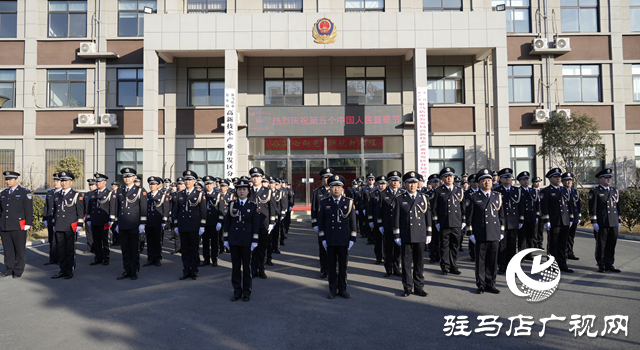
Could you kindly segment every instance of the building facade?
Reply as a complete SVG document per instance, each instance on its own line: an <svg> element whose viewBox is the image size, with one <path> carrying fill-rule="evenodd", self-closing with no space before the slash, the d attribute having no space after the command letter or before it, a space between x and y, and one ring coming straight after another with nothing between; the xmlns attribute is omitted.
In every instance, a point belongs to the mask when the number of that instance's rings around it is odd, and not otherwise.
<svg viewBox="0 0 640 350"><path fill-rule="evenodd" d="M133 166L142 174L175 178L187 167L201 175L225 176L245 174L251 166L262 166L268 174L292 180L302 205L308 200L308 194L318 183L317 170L329 165L348 178L399 169L434 173L445 164L469 173L486 166L497 169L510 166L517 172L527 170L542 177L550 163L534 154L541 144L538 134L545 116L562 111L587 113L597 120L607 153L605 159L596 159L581 182L594 183L593 173L606 166L614 169L618 188L636 184L635 166L640 164L640 1L614 0L604 5L594 0L567 0L559 2L440 0L386 2L382 0L194 0L108 0L68 1L0 1L0 94L9 97L0 110L0 158L3 169L15 169L27 175L43 190L50 186L54 163L71 154L85 162L85 179L98 170L115 179L121 167ZM75 186L84 188L84 179L78 179Z"/></svg>

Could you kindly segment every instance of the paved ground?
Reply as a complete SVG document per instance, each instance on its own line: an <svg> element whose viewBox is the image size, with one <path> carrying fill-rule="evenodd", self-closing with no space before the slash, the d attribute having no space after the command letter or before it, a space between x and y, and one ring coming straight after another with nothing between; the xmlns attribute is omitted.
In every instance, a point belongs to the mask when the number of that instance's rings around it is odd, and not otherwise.
<svg viewBox="0 0 640 350"><path fill-rule="evenodd" d="M2 349L130 349L193 349L216 348L245 349L317 349L474 348L524 349L533 348L569 349L576 348L638 349L640 345L640 274L639 241L618 241L616 266L624 271L620 274L600 274L595 272L593 235L579 233L575 252L582 260L571 264L577 273L563 275L558 289L552 297L540 303L530 303L509 293L504 276L498 276L499 295L475 293L473 267L465 247L460 260L462 276L440 276L438 266L427 262L425 270L428 297L400 297L402 287L399 277L383 278L383 267L374 264L373 249L361 238L351 251L349 259L349 289L352 299L327 300L328 282L319 278L317 263L317 240L307 223L294 223L282 254L275 259L276 266L267 268L268 280L255 279L251 302L232 302L229 255L223 253L219 267L203 266L198 280L178 281L181 271L180 258L167 253L174 248L172 241L166 241L163 267L143 267L139 279L118 281L116 277L122 272L120 251L114 250L110 266L89 266L92 256L79 254L76 275L72 280L49 279L58 269L42 264L47 261L48 244L28 249L27 270L21 279L0 279L0 342ZM575 338L569 322L573 314L596 316L594 330L602 331L604 315L629 315L628 336L621 334L590 338L585 334ZM467 336L446 336L443 331L446 315L469 316L471 331L477 327L477 315L498 315L503 326L498 337L490 338L478 333ZM520 314L533 317L535 322L530 336L506 336L510 323L508 318ZM548 322L543 338L538 335L542 328L539 319L552 315L568 317L564 322Z"/></svg>

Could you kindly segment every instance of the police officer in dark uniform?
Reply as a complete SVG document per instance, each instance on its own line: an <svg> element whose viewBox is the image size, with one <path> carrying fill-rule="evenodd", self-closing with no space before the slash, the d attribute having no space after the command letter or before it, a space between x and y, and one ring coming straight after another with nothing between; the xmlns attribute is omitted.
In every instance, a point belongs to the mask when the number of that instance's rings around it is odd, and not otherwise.
<svg viewBox="0 0 640 350"><path fill-rule="evenodd" d="M58 175L61 181L62 189L55 198L54 221L54 229L56 232L58 244L58 252L60 271L58 274L52 276L53 279L60 278L69 279L73 277L76 264L75 247L77 233L84 227L84 204L82 194L72 189L71 186L75 177L71 172L62 171Z"/></svg>
<svg viewBox="0 0 640 350"><path fill-rule="evenodd" d="M54 189L48 190L45 199L45 204L43 210L43 215L42 219L48 231L48 239L50 252L49 255L49 260L43 265L50 265L58 263L57 249L57 240L55 231L53 229L53 224L54 200L55 195L61 190L60 180L58 177L58 173L53 174Z"/></svg>
<svg viewBox="0 0 640 350"><path fill-rule="evenodd" d="M440 234L437 229L433 228L432 234L432 238L431 243L427 244L426 249L429 253L429 262L431 263L440 262ZM428 178L428 183L427 190L424 191L424 193L427 197L431 203L434 197L435 189L439 187L440 183L439 174L431 174Z"/></svg>
<svg viewBox="0 0 640 350"><path fill-rule="evenodd" d="M173 204L172 214L173 220L176 226L175 232L179 234L181 247L181 254L183 265L183 274L179 277L180 281L190 277L195 281L197 278L198 268L200 264L199 251L200 236L204 233L207 217L207 206L205 197L203 192L195 189L197 175L194 171L188 170L184 170L183 175L186 188L175 194L176 199Z"/></svg>
<svg viewBox="0 0 640 350"><path fill-rule="evenodd" d="M180 236L176 230L177 226L177 222L173 222L173 209L175 206L178 198L176 194L185 190L185 182L183 177L178 177L176 180L177 187L175 192L172 192L171 201L171 213L170 217L171 227L171 232L174 242L174 251L170 254L177 254L181 252L181 245Z"/></svg>
<svg viewBox="0 0 640 350"><path fill-rule="evenodd" d="M27 231L31 228L33 220L33 208L32 195L29 190L18 185L18 181L19 173L12 171L3 172L7 188L0 193L0 235L4 250L4 257L5 271L0 272L0 277L14 276L12 278L20 278L24 271L26 263L26 245Z"/></svg>
<svg viewBox="0 0 640 350"><path fill-rule="evenodd" d="M318 212L320 208L320 202L325 198L330 197L330 188L328 183L328 179L333 176L334 170L330 168L325 168L320 171L319 174L322 178L322 185L314 190L312 194L311 207L311 226L318 234L319 229L317 220ZM320 275L321 278L327 278L327 254L325 249L319 241L319 247Z"/></svg>
<svg viewBox="0 0 640 350"><path fill-rule="evenodd" d="M372 173L369 173L366 177L367 185L362 188L360 206L359 213L363 215L358 215L361 236L362 235L367 238L367 245L371 245L375 243L374 242L373 232L370 228L368 224L368 217L367 210L369 202L371 198L372 192L376 191L375 180L376 176Z"/></svg>
<svg viewBox="0 0 640 350"><path fill-rule="evenodd" d="M521 189L511 186L513 170L510 168L504 168L498 172L500 180L502 184L498 187L493 189L502 195L503 205L505 217L504 218L504 239L501 240L498 254L499 274L504 274L508 264L512 257L516 254L518 245L517 242L519 231L522 227L524 223L524 201L522 201Z"/></svg>
<svg viewBox="0 0 640 350"><path fill-rule="evenodd" d="M567 242L567 259L574 260L579 260L579 258L575 256L573 249L576 230L582 219L581 208L580 195L577 190L572 188L574 175L569 172L565 172L567 173L562 174L562 183L569 193L570 199L573 203L573 215L575 224L571 225Z"/></svg>
<svg viewBox="0 0 640 350"><path fill-rule="evenodd" d="M265 272L265 265L267 261L267 249L270 235L275 226L277 212L276 209L275 197L270 189L262 185L265 174L261 168L255 167L250 170L252 185L249 200L256 203L260 214L260 223L257 249L253 251L251 265L251 270L254 277L268 278Z"/></svg>
<svg viewBox="0 0 640 350"><path fill-rule="evenodd" d="M394 239L393 230L395 223L395 213L396 215L395 201L396 197L404 193L406 191L400 188L400 183L402 174L398 171L392 171L387 174L388 185L387 188L380 192L379 201L376 210L376 225L374 229L380 232L383 236L384 244L384 260L385 272L384 277L388 277L394 275L401 277L402 273L400 272L401 264L401 247L395 244Z"/></svg>
<svg viewBox="0 0 640 350"><path fill-rule="evenodd" d="M285 245L284 240L288 238L289 228L290 230L291 218L292 210L295 203L295 194L293 189L288 181L285 181L287 192L287 202L289 203L289 207L286 215L284 229L284 234L280 241L281 245Z"/></svg>
<svg viewBox="0 0 640 350"><path fill-rule="evenodd" d="M162 178L152 176L147 179L150 189L147 195L147 223L145 227L145 231L148 243L147 250L147 262L142 266L161 266L162 254L162 242L163 228L167 223L170 210L170 202L168 193L162 191Z"/></svg>
<svg viewBox="0 0 640 350"><path fill-rule="evenodd" d="M367 216L368 224L374 238L374 254L376 258L375 264L381 264L383 256L383 240L384 236L377 225L378 219L380 219L378 209L380 205L380 195L382 191L386 190L388 184L386 175L382 175L377 177L376 178L376 190L370 192L369 202L366 210L367 212Z"/></svg>
<svg viewBox="0 0 640 350"><path fill-rule="evenodd" d="M439 177L443 184L435 189L433 198L431 202L432 214L432 220L436 228L439 232L440 244L440 257L441 272L444 276L449 272L453 274L460 274L457 264L458 247L461 243L461 234L462 230L466 224L465 219L465 205L464 194L461 188L453 184L455 169L451 167L445 167L440 172Z"/></svg>
<svg viewBox="0 0 640 350"><path fill-rule="evenodd" d="M273 267L272 256L273 253L280 254L280 235L282 228L284 218L288 205L286 196L278 187L281 180L269 175L269 188L272 192L274 198L276 218L275 225L269 237L267 252L267 259L266 264Z"/></svg>
<svg viewBox="0 0 640 350"><path fill-rule="evenodd" d="M234 192L230 191L229 184L230 181L226 179L221 179L220 184L221 191L220 194L220 199L218 203L218 207L219 219L218 223L222 224L224 220L226 214L228 210L229 203L237 198ZM225 252L225 248L228 254L229 249L224 247L223 242L223 234L222 225L216 225L216 228L218 231L220 242L220 248L219 253L221 254Z"/></svg>
<svg viewBox="0 0 640 350"><path fill-rule="evenodd" d="M113 225L110 230L111 230L112 238L112 242L111 246L120 246L120 241L118 232L116 230L116 225ZM113 191L115 195L120 187L120 183L114 180L111 184L112 191Z"/></svg>
<svg viewBox="0 0 640 350"><path fill-rule="evenodd" d="M570 228L573 224L573 203L570 199L569 191L561 185L561 177L562 171L558 168L553 168L547 172L546 177L550 180L551 184L543 189L540 194L542 220L548 233L548 247L547 252L555 258L561 271L571 273L575 271L567 266L566 251L566 247Z"/></svg>
<svg viewBox="0 0 640 350"><path fill-rule="evenodd" d="M467 213L466 217L469 231L471 233L470 240L475 243L475 254L476 258L475 267L475 273L477 289L477 294L482 294L486 291L496 294L500 293L495 287L498 265L498 251L499 243L504 234L504 210L501 195L492 189L493 185L491 173L490 169L481 169L476 175L480 190L475 192L468 197Z"/></svg>
<svg viewBox="0 0 640 350"><path fill-rule="evenodd" d="M539 200L537 191L529 187L530 172L524 171L517 175L517 179L520 184L520 192L522 196L521 200L524 204L524 210L522 214L524 221L523 225L518 234L518 247L520 251L525 249L534 247L533 239L535 232L536 224L539 220L540 213L539 206ZM532 257L528 255L527 259L532 259Z"/></svg>
<svg viewBox="0 0 640 350"><path fill-rule="evenodd" d="M480 190L478 186L477 177L476 179L476 174L472 174L468 177L469 185L470 185L467 191L465 191L465 199L466 199L465 203L470 203L471 199L470 200L471 195ZM470 238L468 242L469 253L471 261L475 261L475 244ZM469 229L468 224L465 228L467 237L471 235L471 231Z"/></svg>
<svg viewBox="0 0 640 350"><path fill-rule="evenodd" d="M118 213L116 219L116 232L118 232L122 246L123 264L124 272L116 279L121 280L126 278L137 279L140 266L140 257L139 242L140 234L144 232L147 220L147 194L144 189L134 184L137 174L136 169L130 168L124 168L120 170L126 186L119 188L115 194L118 205Z"/></svg>
<svg viewBox="0 0 640 350"><path fill-rule="evenodd" d="M333 175L328 180L331 190L331 195L322 199L319 206L317 221L319 230L318 235L320 243L327 252L327 264L329 276L328 280L329 284L329 299L335 298L336 293L346 299L350 299L350 295L347 291L347 268L348 252L356 241L357 234L356 229L357 222L352 199L343 196L345 178L340 175ZM338 272L336 275L336 266L337 265Z"/></svg>
<svg viewBox="0 0 640 350"><path fill-rule="evenodd" d="M595 175L599 182L599 186L592 188L589 193L589 214L594 230L596 241L595 257L599 272L609 271L618 273L622 271L613 265L615 260L615 248L618 236L618 231L621 227L620 214L619 193L617 189L611 186L612 174L612 169L606 168Z"/></svg>
<svg viewBox="0 0 640 350"><path fill-rule="evenodd" d="M427 197L418 191L418 180L416 172L407 172L402 178L407 191L395 198L395 222L393 232L395 243L401 247L403 296L408 297L412 292L426 298L427 294L424 290L424 272L423 252L425 247L431 240L432 224L431 211ZM411 269L413 263L413 275Z"/></svg>
<svg viewBox="0 0 640 350"><path fill-rule="evenodd" d="M536 222L533 239L533 247L540 249L543 249L543 245L544 235L543 237L544 224L541 219L541 214L538 214L538 219ZM542 180L540 177L535 177L533 180L533 184L532 189L537 195L538 208L540 208L540 195Z"/></svg>
<svg viewBox="0 0 640 350"><path fill-rule="evenodd" d="M240 180L236 186L237 199L235 198L229 202L228 207L229 210L225 212L223 230L224 246L230 251L232 266L232 285L234 289L234 294L231 300L236 301L242 297L244 301L249 301L252 290L252 277L250 271L251 256L252 252L258 245L259 236L260 216L257 205L252 201L248 199L251 185L249 181L245 180Z"/></svg>
<svg viewBox="0 0 640 350"><path fill-rule="evenodd" d="M219 219L220 215L218 208L221 194L214 189L215 183L215 178L208 175L202 178L205 188L204 194L206 202L206 207L207 211L205 229L202 237L203 253L202 253L204 261L200 262L200 266L205 266L210 264L214 267L218 266L219 245L218 234L219 229L217 227L221 227L222 221Z"/></svg>
<svg viewBox="0 0 640 350"><path fill-rule="evenodd" d="M92 198L97 187L96 185L96 181L93 177L87 180L87 182L89 187L89 191L84 194L85 214L86 214L85 221L88 222L90 221L90 217L91 211L89 206L92 200ZM87 244L87 248L85 253L95 253L93 248L94 242L91 225L87 224L85 227L85 232Z"/></svg>
<svg viewBox="0 0 640 350"><path fill-rule="evenodd" d="M89 201L86 205L87 211L87 226L91 226L91 230L93 237L95 258L89 265L103 264L105 266L110 264L109 231L115 221L118 207L118 203L114 196L115 192L106 189L106 184L107 176L96 172L94 176L96 183L97 189L93 191ZM83 199L87 202L87 196Z"/></svg>

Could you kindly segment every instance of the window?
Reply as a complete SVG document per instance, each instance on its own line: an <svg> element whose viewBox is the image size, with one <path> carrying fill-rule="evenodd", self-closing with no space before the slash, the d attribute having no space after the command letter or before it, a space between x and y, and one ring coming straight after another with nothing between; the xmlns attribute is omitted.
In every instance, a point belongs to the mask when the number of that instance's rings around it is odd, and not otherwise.
<svg viewBox="0 0 640 350"><path fill-rule="evenodd" d="M157 0L120 0L118 4L118 21L119 19L118 28L118 36L143 36L144 32L144 7L151 7L154 11L157 10Z"/></svg>
<svg viewBox="0 0 640 350"><path fill-rule="evenodd" d="M17 38L17 1L0 1L0 38Z"/></svg>
<svg viewBox="0 0 640 350"><path fill-rule="evenodd" d="M48 104L49 107L78 107L86 105L86 70L80 69L72 69L66 70L48 70L49 99Z"/></svg>
<svg viewBox="0 0 640 350"><path fill-rule="evenodd" d="M187 6L187 13L197 13L218 12L226 12L226 0L189 0Z"/></svg>
<svg viewBox="0 0 640 350"><path fill-rule="evenodd" d="M46 188L53 188L53 175L56 171L55 165L64 158L69 157L74 157L81 162L86 164L84 154L85 151L81 149L73 150L75 149L67 150L53 150L49 149L45 151L46 177ZM72 184L72 188L81 189L85 188L84 173L79 175L75 173L76 177Z"/></svg>
<svg viewBox="0 0 640 350"><path fill-rule="evenodd" d="M16 71L14 70L0 70L0 95L10 99L5 102L0 107L4 108L8 108L15 107L15 93Z"/></svg>
<svg viewBox="0 0 640 350"><path fill-rule="evenodd" d="M462 0L423 0L423 11L462 11Z"/></svg>
<svg viewBox="0 0 640 350"><path fill-rule="evenodd" d="M352 105L381 105L385 104L385 67L346 67L347 97L347 104Z"/></svg>
<svg viewBox="0 0 640 350"><path fill-rule="evenodd" d="M303 12L302 0L263 0L263 12Z"/></svg>
<svg viewBox="0 0 640 350"><path fill-rule="evenodd" d="M265 105L286 106L290 106L295 105L299 106L303 105L303 68L264 68L265 90Z"/></svg>
<svg viewBox="0 0 640 350"><path fill-rule="evenodd" d="M137 175L144 180L144 177L142 176L143 166L143 149L116 149L116 178L118 182L122 185L124 183L122 175L121 170L125 168L131 168L136 169Z"/></svg>
<svg viewBox="0 0 640 350"><path fill-rule="evenodd" d="M48 36L54 38L58 37L60 38L87 37L87 1L58 1L50 0L48 4L49 6L49 32Z"/></svg>
<svg viewBox="0 0 640 350"><path fill-rule="evenodd" d="M432 173L437 173L446 166L449 167L453 167L457 174L462 174L465 172L464 163L464 147L429 147L429 168ZM428 174L421 174L427 178Z"/></svg>
<svg viewBox="0 0 640 350"><path fill-rule="evenodd" d="M492 6L505 4L505 12L507 23L507 33L530 33L530 0L492 0Z"/></svg>
<svg viewBox="0 0 640 350"><path fill-rule="evenodd" d="M345 10L348 12L356 12L373 11L384 12L384 0L345 0Z"/></svg>
<svg viewBox="0 0 640 350"><path fill-rule="evenodd" d="M633 100L637 102L638 101L640 101L640 65L632 65L632 69L633 89Z"/></svg>
<svg viewBox="0 0 640 350"><path fill-rule="evenodd" d="M562 32L598 32L598 0L561 0L561 28Z"/></svg>
<svg viewBox="0 0 640 350"><path fill-rule="evenodd" d="M2 173L6 171L15 171L15 152L16 151L12 150L2 149L4 150L0 150L0 173Z"/></svg>
<svg viewBox="0 0 640 350"><path fill-rule="evenodd" d="M562 69L563 73L564 91L564 102L596 102L600 101L600 67L597 65L564 65Z"/></svg>
<svg viewBox="0 0 640 350"><path fill-rule="evenodd" d="M592 159L586 167L583 173L578 175L578 181L582 184L598 184L599 182L595 176L597 173L605 168L605 159L604 157L600 159ZM600 151L604 150L604 145L599 145ZM590 153L594 156L595 150L591 149L594 153Z"/></svg>
<svg viewBox="0 0 640 350"><path fill-rule="evenodd" d="M195 106L219 106L224 105L224 68L189 68L188 70L190 105Z"/></svg>
<svg viewBox="0 0 640 350"><path fill-rule="evenodd" d="M117 69L117 81L118 97L117 106L143 106L143 69Z"/></svg>
<svg viewBox="0 0 640 350"><path fill-rule="evenodd" d="M187 149L187 169L194 171L201 177L203 177L207 175L215 177L224 177L224 150L222 149Z"/></svg>
<svg viewBox="0 0 640 350"><path fill-rule="evenodd" d="M630 26L631 31L640 31L640 0L629 0L630 8Z"/></svg>
<svg viewBox="0 0 640 350"><path fill-rule="evenodd" d="M523 171L527 171L531 174L536 174L535 150L535 146L511 146L511 167L514 172L513 176L514 178Z"/></svg>
<svg viewBox="0 0 640 350"><path fill-rule="evenodd" d="M638 187L638 185L640 182L640 144L635 144L635 165L636 183L636 187Z"/></svg>
<svg viewBox="0 0 640 350"><path fill-rule="evenodd" d="M533 84L533 70L531 65L524 65L522 66L518 65L516 66L508 66L509 92L509 102L520 102L522 103L533 102L532 88Z"/></svg>
<svg viewBox="0 0 640 350"><path fill-rule="evenodd" d="M427 81L428 97L430 103L446 103L448 104L463 103L463 83L462 79L463 75L463 66L428 66L427 71L428 83Z"/></svg>

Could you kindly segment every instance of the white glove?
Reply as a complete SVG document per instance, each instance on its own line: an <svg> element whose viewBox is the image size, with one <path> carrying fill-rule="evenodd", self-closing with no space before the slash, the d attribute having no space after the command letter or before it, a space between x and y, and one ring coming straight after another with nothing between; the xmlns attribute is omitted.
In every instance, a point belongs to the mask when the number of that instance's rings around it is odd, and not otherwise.
<svg viewBox="0 0 640 350"><path fill-rule="evenodd" d="M369 226L372 230L374 227L374 223L371 223L370 221Z"/></svg>
<svg viewBox="0 0 640 350"><path fill-rule="evenodd" d="M179 234L179 232L178 228L174 228L174 232L177 234Z"/></svg>
<svg viewBox="0 0 640 350"><path fill-rule="evenodd" d="M520 223L519 222L518 229L520 229L524 226L522 225L524 224Z"/></svg>
<svg viewBox="0 0 640 350"><path fill-rule="evenodd" d="M162 223L161 226L162 229L164 229L166 225L166 223Z"/></svg>
<svg viewBox="0 0 640 350"><path fill-rule="evenodd" d="M475 245L476 241L475 237L474 235L470 235L472 236L469 236L470 241L472 241Z"/></svg>
<svg viewBox="0 0 640 350"><path fill-rule="evenodd" d="M327 243L325 239L324 241L323 239L322 244L326 252L327 248L328 250L327 246Z"/></svg>
<svg viewBox="0 0 640 350"><path fill-rule="evenodd" d="M366 215L366 210L363 209L363 215Z"/></svg>
<svg viewBox="0 0 640 350"><path fill-rule="evenodd" d="M91 221L87 221L86 223L88 227L91 227Z"/></svg>
<svg viewBox="0 0 640 350"><path fill-rule="evenodd" d="M289 209L289 211L292 211L292 208L294 207L290 206Z"/></svg>
<svg viewBox="0 0 640 350"><path fill-rule="evenodd" d="M115 229L117 234L118 232L119 234L119 226L117 225Z"/></svg>
<svg viewBox="0 0 640 350"><path fill-rule="evenodd" d="M270 234L274 227L274 224L269 224L268 229L268 234Z"/></svg>
<svg viewBox="0 0 640 350"><path fill-rule="evenodd" d="M440 224L436 224L436 228L439 232L440 230Z"/></svg>
<svg viewBox="0 0 640 350"><path fill-rule="evenodd" d="M573 223L574 222L570 222L569 227L572 227Z"/></svg>
<svg viewBox="0 0 640 350"><path fill-rule="evenodd" d="M319 231L318 226L314 226L313 228L317 234Z"/></svg>
<svg viewBox="0 0 640 350"><path fill-rule="evenodd" d="M537 217L535 222L538 223L539 219Z"/></svg>
<svg viewBox="0 0 640 350"><path fill-rule="evenodd" d="M383 234L384 236L384 227L380 226L382 227L379 227L379 229L382 235Z"/></svg>
<svg viewBox="0 0 640 350"><path fill-rule="evenodd" d="M48 227L48 223L45 219L44 223L45 227Z"/></svg>
<svg viewBox="0 0 640 350"><path fill-rule="evenodd" d="M139 232L140 234L144 232L145 230L145 226L146 225L143 224L139 225Z"/></svg>
<svg viewBox="0 0 640 350"><path fill-rule="evenodd" d="M618 227L619 230L621 228L621 224L619 222Z"/></svg>
<svg viewBox="0 0 640 350"><path fill-rule="evenodd" d="M252 244L251 242L251 246L250 250L253 251L258 245L258 243L253 242Z"/></svg>
<svg viewBox="0 0 640 350"><path fill-rule="evenodd" d="M230 250L229 242L227 241L226 240L223 244L226 249L229 250Z"/></svg>
<svg viewBox="0 0 640 350"><path fill-rule="evenodd" d="M462 229L463 231L466 226L466 223L462 223L461 227L461 231Z"/></svg>
<svg viewBox="0 0 640 350"><path fill-rule="evenodd" d="M354 244L354 242L352 241L349 242L348 250L350 250Z"/></svg>
<svg viewBox="0 0 640 350"><path fill-rule="evenodd" d="M75 231L76 233L81 231L82 229L82 227L78 226Z"/></svg>
<svg viewBox="0 0 640 350"><path fill-rule="evenodd" d="M31 225L25 225L25 231L27 231L31 229Z"/></svg>
<svg viewBox="0 0 640 350"><path fill-rule="evenodd" d="M432 236L427 236L426 239L426 244L430 244L432 240Z"/></svg>
<svg viewBox="0 0 640 350"><path fill-rule="evenodd" d="M169 217L170 224L171 223L173 222L172 217Z"/></svg>
<svg viewBox="0 0 640 350"><path fill-rule="evenodd" d="M285 217L286 216L281 216L280 220L283 221L284 221Z"/></svg>
<svg viewBox="0 0 640 350"><path fill-rule="evenodd" d="M597 233L599 230L599 224L595 223L593 224L593 228Z"/></svg>
<svg viewBox="0 0 640 350"><path fill-rule="evenodd" d="M356 210L356 214L359 215L359 210Z"/></svg>
<svg viewBox="0 0 640 350"><path fill-rule="evenodd" d="M198 234L201 236L201 234L202 236L205 230L204 227L200 227L199 230Z"/></svg>
<svg viewBox="0 0 640 350"><path fill-rule="evenodd" d="M216 231L220 231L222 227L222 224L221 223L217 223L216 227Z"/></svg>
<svg viewBox="0 0 640 350"><path fill-rule="evenodd" d="M545 223L544 225L544 229L547 231L548 231L552 228L551 227L550 223Z"/></svg>
<svg viewBox="0 0 640 350"><path fill-rule="evenodd" d="M53 226L53 231L56 232L55 226Z"/></svg>
<svg viewBox="0 0 640 350"><path fill-rule="evenodd" d="M394 240L397 245L400 246L401 244L401 240L402 239L398 238Z"/></svg>
<svg viewBox="0 0 640 350"><path fill-rule="evenodd" d="M504 237L504 236L502 233L500 236L500 242Z"/></svg>

